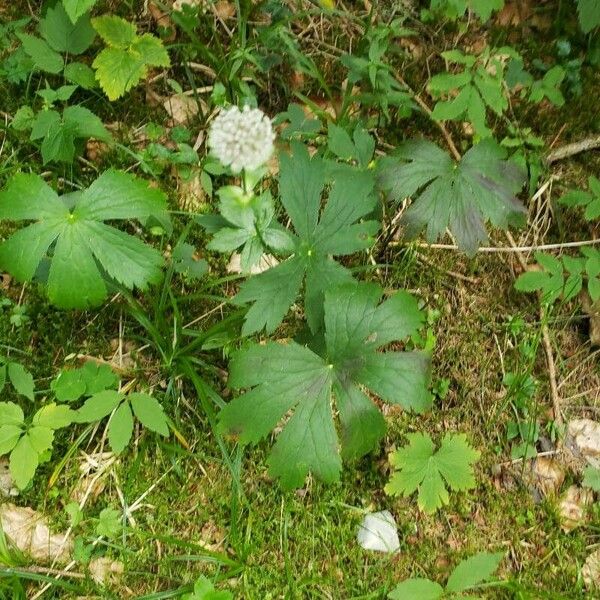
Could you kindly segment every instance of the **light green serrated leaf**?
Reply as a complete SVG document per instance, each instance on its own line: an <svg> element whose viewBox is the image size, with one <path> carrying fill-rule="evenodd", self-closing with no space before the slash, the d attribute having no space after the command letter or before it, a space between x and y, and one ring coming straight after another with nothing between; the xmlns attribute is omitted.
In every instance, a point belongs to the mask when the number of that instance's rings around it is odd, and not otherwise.
<svg viewBox="0 0 600 600"><path fill-rule="evenodd" d="M445 436L438 451L434 453L434 443L428 435L422 433L408 434L409 444L390 455L390 463L397 469L384 489L388 494L408 496L418 490L418 505L424 512L432 513L448 502L449 498L446 485L455 491L468 490L475 486L475 482L472 465L479 457L479 452L471 448L462 434Z"/></svg>
<svg viewBox="0 0 600 600"><path fill-rule="evenodd" d="M121 512L109 507L102 510L99 515L95 530L97 535L106 537L110 539L114 538L119 534L123 527Z"/></svg>
<svg viewBox="0 0 600 600"><path fill-rule="evenodd" d="M96 77L100 85L110 100L113 101L119 98L136 85L146 76L147 70L145 65L139 57L119 48L105 48L96 58L93 63L93 67L96 71Z"/></svg>
<svg viewBox="0 0 600 600"><path fill-rule="evenodd" d="M96 31L107 44L112 47L126 49L134 42L137 36L137 30L135 24L115 15L105 15L91 19L93 27Z"/></svg>
<svg viewBox="0 0 600 600"><path fill-rule="evenodd" d="M66 80L78 85L84 89L89 90L94 89L97 85L94 71L86 64L79 62L69 62L64 69L64 76Z"/></svg>
<svg viewBox="0 0 600 600"><path fill-rule="evenodd" d="M134 414L145 427L168 438L169 432L166 415L162 406L157 399L147 394L139 393L131 393L128 397Z"/></svg>
<svg viewBox="0 0 600 600"><path fill-rule="evenodd" d="M7 374L13 386L17 392L32 401L34 400L34 392L35 386L33 377L29 371L19 363L10 362L7 366Z"/></svg>
<svg viewBox="0 0 600 600"><path fill-rule="evenodd" d="M82 138L95 138L99 140L106 141L110 140L111 136L104 126L100 118L88 109L82 106L75 105L67 107L63 113L63 118L66 123L71 123L75 125L76 136Z"/></svg>

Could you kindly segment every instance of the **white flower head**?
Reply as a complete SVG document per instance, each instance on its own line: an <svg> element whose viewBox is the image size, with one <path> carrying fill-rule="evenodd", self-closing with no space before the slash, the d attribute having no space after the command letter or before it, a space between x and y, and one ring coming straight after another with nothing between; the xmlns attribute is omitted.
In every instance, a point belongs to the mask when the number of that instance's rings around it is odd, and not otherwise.
<svg viewBox="0 0 600 600"><path fill-rule="evenodd" d="M243 169L252 171L267 162L273 152L275 135L271 121L260 109L252 108L246 105L242 110L235 106L222 110L212 123L208 137L208 145L212 152L220 161L224 165L230 167L233 173L238 173Z"/></svg>

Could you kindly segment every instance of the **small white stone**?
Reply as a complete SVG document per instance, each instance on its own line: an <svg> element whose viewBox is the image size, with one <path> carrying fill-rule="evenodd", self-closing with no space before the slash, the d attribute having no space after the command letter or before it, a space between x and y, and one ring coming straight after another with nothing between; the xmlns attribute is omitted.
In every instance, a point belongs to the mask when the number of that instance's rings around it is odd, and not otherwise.
<svg viewBox="0 0 600 600"><path fill-rule="evenodd" d="M357 541L362 548L369 550L392 553L398 551L400 545L396 523L392 514L386 510L380 512L372 513L365 515L357 534Z"/></svg>

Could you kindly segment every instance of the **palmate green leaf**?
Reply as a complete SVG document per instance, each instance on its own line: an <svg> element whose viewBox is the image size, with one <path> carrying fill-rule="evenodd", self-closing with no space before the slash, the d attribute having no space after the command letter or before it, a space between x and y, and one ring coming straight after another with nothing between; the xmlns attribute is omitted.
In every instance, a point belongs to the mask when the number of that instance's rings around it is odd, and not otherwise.
<svg viewBox="0 0 600 600"><path fill-rule="evenodd" d="M391 600L437 600L443 597L444 589L438 583L422 578L414 578L402 582L387 596Z"/></svg>
<svg viewBox="0 0 600 600"><path fill-rule="evenodd" d="M73 23L75 23L85 14L90 11L95 4L97 0L62 0L62 3L66 12Z"/></svg>
<svg viewBox="0 0 600 600"><path fill-rule="evenodd" d="M62 4L59 2L53 7L48 8L44 17L40 21L39 30L52 49L58 52L76 55L83 53L87 50L94 40L96 34L92 26L88 15L83 15L74 22L70 18Z"/></svg>
<svg viewBox="0 0 600 600"><path fill-rule="evenodd" d="M419 352L376 352L382 346L415 333L423 325L423 316L414 298L402 291L378 305L383 290L374 284L351 283L325 291L325 351L323 357L294 342L282 343L254 344L236 353L231 363L229 385L234 389L253 388L228 404L219 415L219 430L238 436L242 443L255 443L268 435L289 412L294 412L285 423L268 460L271 475L279 478L282 486L287 489L300 486L309 471L325 482L337 481L341 468L340 446L343 459L354 459L372 450L385 432L385 420L362 388L369 388L387 402L398 404L407 410L422 412L430 408L431 396L426 389L429 372L429 357ZM338 439L332 407L333 396L338 414L342 440Z"/></svg>
<svg viewBox="0 0 600 600"><path fill-rule="evenodd" d="M37 175L17 174L0 195L0 219L35 222L11 235L0 247L0 266L22 282L33 279L40 263L46 258L50 259L47 285L49 300L59 308L87 308L99 305L107 295L106 276L131 289L135 287L142 289L159 278L163 259L160 253L140 240L103 223L104 220L137 219L143 223L151 217L166 218L166 197L158 190L149 188L146 183L122 172L110 170L100 176L88 189L69 197L73 204L72 209Z"/></svg>
<svg viewBox="0 0 600 600"><path fill-rule="evenodd" d="M373 193L373 181L370 174L348 167L345 176L337 176L324 207L321 211L321 197L326 183L325 162L319 157L310 158L305 147L299 144L293 144L293 154L280 156L280 197L295 230L295 235L289 234L293 244L293 256L274 267L246 281L233 301L237 304L253 303L246 316L242 331L245 336L265 328L270 333L279 325L300 291L303 281L305 289L305 312L308 323L313 332L320 328L323 315L323 292L331 287L352 281L351 272L333 260L332 256L348 255L368 247L379 226L374 220L362 221L376 206L376 198Z"/></svg>
<svg viewBox="0 0 600 600"><path fill-rule="evenodd" d="M570 207L581 206L585 207L584 216L587 221L595 220L600 217L600 180L593 176L588 177L588 191L578 190L571 190L561 197L558 201L562 204Z"/></svg>
<svg viewBox="0 0 600 600"><path fill-rule="evenodd" d="M421 433L408 434L409 444L390 455L390 464L397 469L385 487L386 494L408 496L418 490L418 507L426 513L432 513L449 502L449 495L446 486L455 491L469 490L475 486L475 482L472 465L479 457L480 453L469 446L464 435L445 435L439 450L435 452L435 446L429 435Z"/></svg>
<svg viewBox="0 0 600 600"><path fill-rule="evenodd" d="M427 141L413 141L402 144L393 155L381 161L378 178L380 187L398 202L408 197L413 197L413 203L404 214L402 221L407 238L412 238L425 229L427 241L433 242L443 235L448 227L455 238L460 248L470 255L474 254L481 243L485 243L488 238L484 223L489 220L494 226L502 228L524 223L526 210L515 196L525 182L525 173L512 162L505 160L505 151L492 141L485 141L473 146L457 164L436 145Z"/></svg>
<svg viewBox="0 0 600 600"><path fill-rule="evenodd" d="M110 100L115 100L122 96L146 76L148 66L166 67L170 65L169 56L160 39L149 34L138 35L136 25L112 14L92 19L92 25L108 46L96 57L92 65L96 71L96 77L98 81Z"/></svg>

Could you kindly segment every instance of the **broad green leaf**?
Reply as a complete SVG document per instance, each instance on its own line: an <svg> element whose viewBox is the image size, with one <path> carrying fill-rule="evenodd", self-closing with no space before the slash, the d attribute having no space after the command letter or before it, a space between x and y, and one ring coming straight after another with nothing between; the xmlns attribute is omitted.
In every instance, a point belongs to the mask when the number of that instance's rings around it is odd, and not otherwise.
<svg viewBox="0 0 600 600"><path fill-rule="evenodd" d="M49 427L38 425L40 426L33 426L27 430L27 435L32 447L40 455L51 448L54 438L54 429Z"/></svg>
<svg viewBox="0 0 600 600"><path fill-rule="evenodd" d="M80 17L82 17L85 13L89 12L96 2L96 0L61 0L64 8L72 22L72 23L76 23Z"/></svg>
<svg viewBox="0 0 600 600"><path fill-rule="evenodd" d="M45 41L25 33L19 33L15 34L21 40L25 53L33 60L36 67L44 71L54 74L58 74L63 70L64 64L62 56L51 48Z"/></svg>
<svg viewBox="0 0 600 600"><path fill-rule="evenodd" d="M34 389L35 389L33 377L30 372L18 363L10 362L7 366L7 374L13 386L17 392L32 401L34 400Z"/></svg>
<svg viewBox="0 0 600 600"><path fill-rule="evenodd" d="M32 479L39 463L39 458L38 453L33 447L30 439L28 435L23 435L18 442L12 451L10 457L9 466L11 475L17 487L22 490L27 486Z"/></svg>
<svg viewBox="0 0 600 600"><path fill-rule="evenodd" d="M147 394L139 393L131 393L128 397L134 414L145 427L168 438L169 432L166 415L162 406L157 399Z"/></svg>
<svg viewBox="0 0 600 600"><path fill-rule="evenodd" d="M64 75L65 79L87 90L90 90L98 86L97 85L94 71L86 64L79 62L69 62L64 69Z"/></svg>
<svg viewBox="0 0 600 600"><path fill-rule="evenodd" d="M306 147L293 143L293 156L281 154L279 189L282 203L291 219L296 235L292 237L295 251L291 258L245 282L234 300L236 304L252 303L242 330L245 336L265 328L268 333L274 331L299 293L303 280L305 281L305 314L311 330L316 332L322 324L324 291L334 286L351 281L351 273L333 260L332 256L351 254L369 246L378 228L377 221L360 222L375 208L376 199L373 193L373 181L370 174L349 168L343 177L337 177L325 205L321 211L321 196L326 182L324 162L318 156L310 160Z"/></svg>
<svg viewBox="0 0 600 600"><path fill-rule="evenodd" d="M56 397L56 399L62 402L71 402L77 400L85 394L86 388L86 384L82 379L78 369L73 370L64 370L52 381L50 386Z"/></svg>
<svg viewBox="0 0 600 600"><path fill-rule="evenodd" d="M22 427L12 424L7 424L3 423L0 426L0 456L8 453L15 447L23 432Z"/></svg>
<svg viewBox="0 0 600 600"><path fill-rule="evenodd" d="M93 422L101 420L107 416L120 404L124 397L124 395L114 390L105 390L96 393L86 400L82 407L77 410L77 421L82 422Z"/></svg>
<svg viewBox="0 0 600 600"><path fill-rule="evenodd" d="M73 422L74 418L74 412L67 406L54 403L49 403L38 410L32 420L32 424L35 426L45 427L51 429L58 429L67 426Z"/></svg>
<svg viewBox="0 0 600 600"><path fill-rule="evenodd" d="M77 129L75 124L58 121L52 122L42 142L41 150L43 165L54 160L61 162L70 163L74 160L75 150L74 141Z"/></svg>
<svg viewBox="0 0 600 600"><path fill-rule="evenodd" d="M329 123L328 128L328 140L327 138L328 149L341 159L347 159L356 158L355 146L349 134L341 127L333 123Z"/></svg>
<svg viewBox="0 0 600 600"><path fill-rule="evenodd" d="M129 442L133 432L133 416L128 402L123 402L113 414L109 424L108 433L108 437L111 448L117 454L123 451Z"/></svg>
<svg viewBox="0 0 600 600"><path fill-rule="evenodd" d="M559 107L563 105L565 101L560 89L560 85L565 77L567 72L560 65L556 65L546 72L542 80L535 81L531 86L530 101L535 102L541 102L545 97L553 104Z"/></svg>
<svg viewBox="0 0 600 600"><path fill-rule="evenodd" d="M475 482L472 465L479 457L479 452L472 449L466 441L466 436L461 434L445 436L437 453L429 435L421 433L408 434L409 444L390 455L390 463L397 469L384 489L388 494L408 496L418 490L418 507L429 514L434 512L450 500L446 486L455 491L467 490L475 487Z"/></svg>
<svg viewBox="0 0 600 600"><path fill-rule="evenodd" d="M492 13L503 8L504 4L504 0L470 0L469 6L478 17L484 22L488 21L490 18Z"/></svg>
<svg viewBox="0 0 600 600"><path fill-rule="evenodd" d="M91 25L90 20L88 15L83 16L74 23L70 18L62 4L59 2L53 7L47 8L46 15L40 21L39 28L40 32L51 48L58 52L67 53L73 55L77 55L82 53L89 48L93 41L95 36L95 32Z"/></svg>
<svg viewBox="0 0 600 600"><path fill-rule="evenodd" d="M0 402L0 424L7 425L22 426L24 421L24 415L22 409L16 404L12 402Z"/></svg>
<svg viewBox="0 0 600 600"><path fill-rule="evenodd" d="M444 589L438 583L422 578L414 578L402 582L387 596L391 600L437 600L443 597Z"/></svg>
<svg viewBox="0 0 600 600"><path fill-rule="evenodd" d="M135 286L142 289L159 278L163 258L157 250L145 245L142 241L103 223L102 220L135 219L145 222L151 216L166 218L164 194L130 175L110 170L100 176L88 189L69 197L74 200L72 210L36 175L16 175L0 195L0 217L10 221L31 220L37 221L13 234L0 246L0 266L22 281L32 280L40 262L45 258L50 258L47 286L50 302L61 308L87 308L101 304L107 293L105 279L106 275L130 288ZM54 243L53 251L49 252L50 246Z"/></svg>
<svg viewBox="0 0 600 600"><path fill-rule="evenodd" d="M433 242L450 229L460 248L470 255L474 254L480 244L488 240L485 223L488 219L494 226L506 229L510 225L523 223L526 211L515 195L521 188L525 180L524 174L514 163L505 160L505 151L491 141L484 141L472 147L457 164L448 155L431 142L418 141L404 143L398 148L396 154L382 161L379 171L379 185L397 202L413 195L413 202L404 214L402 221L407 237L414 237L425 228L427 241Z"/></svg>
<svg viewBox="0 0 600 600"><path fill-rule="evenodd" d="M584 477L582 483L583 486L590 488L596 492L600 492L600 469L592 466L587 466L584 471ZM2 430L0 427L0 434Z"/></svg>
<svg viewBox="0 0 600 600"><path fill-rule="evenodd" d="M400 404L406 409L421 411L429 407L432 399L426 390L429 369L427 358L418 353L402 352L376 352L382 346L413 333L423 324L423 317L415 301L403 292L379 304L382 291L377 285L351 283L326 291L324 300L325 346L323 357L293 342L282 344L271 342L264 345L252 345L236 353L231 363L229 385L238 389L251 389L228 404L219 415L221 430L237 436L242 443L256 443L269 434L285 416L292 412L278 437L268 462L271 474L279 478L283 487L287 489L300 486L309 471L326 482L337 480L341 469L340 450L344 458L358 458L373 449L385 431L385 423L377 408L361 387L377 381L380 359L389 359L384 400ZM338 440L332 408L333 396L338 413L342 440ZM405 359L410 366L410 375L401 367Z"/></svg>
<svg viewBox="0 0 600 600"><path fill-rule="evenodd" d="M75 105L67 107L63 113L64 122L75 126L76 137L83 138L95 138L106 142L112 138L104 126L100 118L88 109L82 106Z"/></svg>
<svg viewBox="0 0 600 600"><path fill-rule="evenodd" d="M600 25L600 3L596 0L577 0L577 8L580 26L583 32L587 34Z"/></svg>
<svg viewBox="0 0 600 600"><path fill-rule="evenodd" d="M498 567L504 557L504 553L490 553L482 552L464 560L454 569L449 578L446 585L446 591L456 593L466 591L490 579Z"/></svg>
<svg viewBox="0 0 600 600"><path fill-rule="evenodd" d="M115 538L121 531L123 527L123 520L122 513L115 509L109 507L102 510L99 515L98 521L96 525L96 533L97 535L106 537L110 539Z"/></svg>

